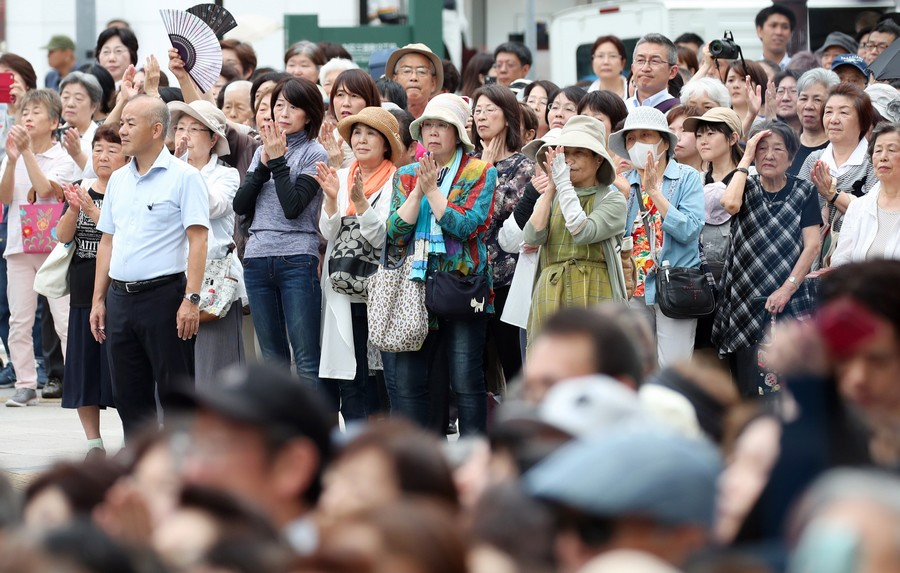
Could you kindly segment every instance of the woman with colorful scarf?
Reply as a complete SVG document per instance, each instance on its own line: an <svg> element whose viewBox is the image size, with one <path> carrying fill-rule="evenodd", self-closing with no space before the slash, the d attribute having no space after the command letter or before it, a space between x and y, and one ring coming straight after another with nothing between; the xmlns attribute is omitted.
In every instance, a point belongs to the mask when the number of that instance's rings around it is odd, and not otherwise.
<svg viewBox="0 0 900 573"><path fill-rule="evenodd" d="M440 94L429 101L422 115L410 125L411 134L428 150L419 163L401 167L397 173L387 226L388 245L414 250L409 254L415 260L409 280L424 281L438 271L468 276L473 274L483 276L491 289L491 275L485 242L485 234L491 219L497 174L495 169L485 162L467 155L474 148L465 129L470 110L463 99L452 94ZM432 369L441 367L448 368L450 384L457 396L460 433L464 435L484 433L487 420L487 404L483 368L483 357L488 315L493 313L492 291L482 301L483 307L472 320L451 320L431 315L431 330L419 351L396 353L394 363L397 400L391 406L393 411L441 434L446 428L446 388L430 386L429 381L444 378L430 376Z"/></svg>
<svg viewBox="0 0 900 573"><path fill-rule="evenodd" d="M400 161L404 149L399 137L399 124L391 113L379 107L366 107L357 114L346 117L339 122L337 128L342 139L350 145L355 158L348 168L336 170L321 162L317 164L316 179L323 189L325 197L319 221L320 231L328 242L321 278L324 302L322 352L319 370L319 378L336 379L340 386L341 412L345 421L364 420L378 409L374 388L368 386L369 374L367 354L368 326L366 300L365 277L375 272L377 259L385 240L385 224L389 210L396 161Z"/></svg>

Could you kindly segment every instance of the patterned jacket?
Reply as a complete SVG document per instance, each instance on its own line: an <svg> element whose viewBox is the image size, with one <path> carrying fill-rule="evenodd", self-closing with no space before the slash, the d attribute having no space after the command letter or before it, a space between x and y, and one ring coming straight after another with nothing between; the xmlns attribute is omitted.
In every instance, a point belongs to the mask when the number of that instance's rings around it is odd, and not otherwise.
<svg viewBox="0 0 900 573"><path fill-rule="evenodd" d="M497 172L490 164L464 154L447 198L448 204L444 214L437 222L444 233L446 253L429 257L428 274L437 270L448 272L457 271L465 276L473 273L487 277L492 289L491 273L485 240L485 235L492 218ZM387 231L388 243L401 248L412 243L415 226L404 221L397 212L416 185L418 162L399 168L395 174L390 214L387 221ZM484 311L492 314L494 305L490 304Z"/></svg>

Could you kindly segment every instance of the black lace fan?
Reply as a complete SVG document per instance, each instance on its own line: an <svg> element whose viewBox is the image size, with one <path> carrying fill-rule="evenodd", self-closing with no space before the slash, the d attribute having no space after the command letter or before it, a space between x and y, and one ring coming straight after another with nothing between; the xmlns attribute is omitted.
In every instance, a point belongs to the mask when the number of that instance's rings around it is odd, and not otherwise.
<svg viewBox="0 0 900 573"><path fill-rule="evenodd" d="M217 79L221 71L222 63L222 53L218 39L213 31L206 23L196 16L185 11L170 9L162 9L160 13L172 44L185 64L185 69L203 92L209 91Z"/></svg>
<svg viewBox="0 0 900 573"><path fill-rule="evenodd" d="M228 10L221 6L210 3L199 4L188 9L187 12L196 16L208 25L219 39L222 39L227 32L237 27L237 22Z"/></svg>

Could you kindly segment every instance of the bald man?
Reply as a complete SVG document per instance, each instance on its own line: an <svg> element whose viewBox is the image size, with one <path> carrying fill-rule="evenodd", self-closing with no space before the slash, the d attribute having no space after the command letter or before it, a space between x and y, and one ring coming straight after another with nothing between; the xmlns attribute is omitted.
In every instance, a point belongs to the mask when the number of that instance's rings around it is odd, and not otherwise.
<svg viewBox="0 0 900 573"><path fill-rule="evenodd" d="M156 392L164 409L173 390L181 390L194 373L193 340L199 326L199 295L205 266L209 220L208 192L204 179L195 168L173 157L163 143L170 122L168 109L160 99L140 94L131 99L123 109L119 133L124 154L132 158L129 164L113 173L108 183L98 228L103 234L97 252L97 263L90 323L93 337L107 345L115 404L123 423L126 439L133 437L143 424L157 420Z"/></svg>

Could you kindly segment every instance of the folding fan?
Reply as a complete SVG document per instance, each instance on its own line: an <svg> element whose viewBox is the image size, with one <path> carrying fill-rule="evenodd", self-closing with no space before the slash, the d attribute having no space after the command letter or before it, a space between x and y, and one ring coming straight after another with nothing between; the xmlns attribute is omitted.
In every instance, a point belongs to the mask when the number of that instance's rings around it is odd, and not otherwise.
<svg viewBox="0 0 900 573"><path fill-rule="evenodd" d="M201 90L205 92L212 88L221 71L222 63L222 54L218 39L212 29L198 17L187 12L171 9L162 9L160 13L172 44L185 64L185 69Z"/></svg>
<svg viewBox="0 0 900 573"><path fill-rule="evenodd" d="M237 26L237 22L228 10L221 6L210 3L199 4L188 9L187 12L196 16L208 25L219 39L222 39L226 33Z"/></svg>

